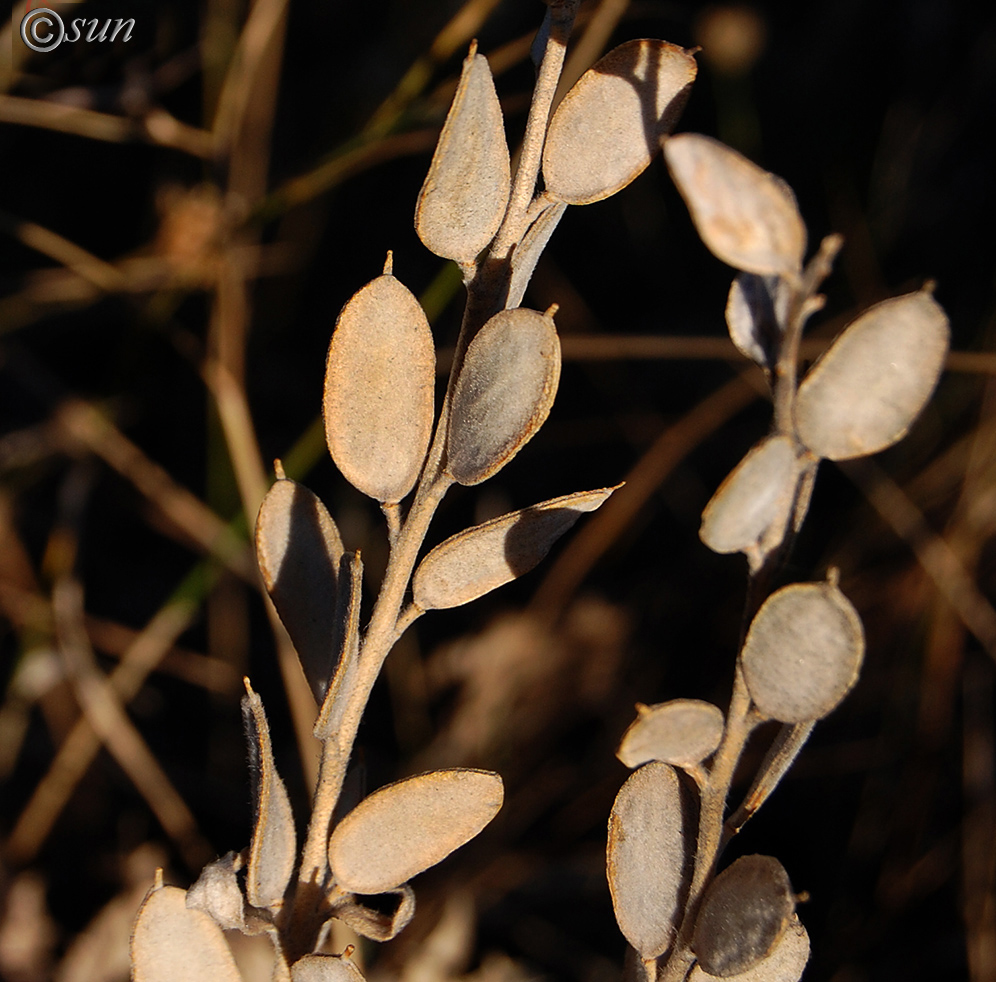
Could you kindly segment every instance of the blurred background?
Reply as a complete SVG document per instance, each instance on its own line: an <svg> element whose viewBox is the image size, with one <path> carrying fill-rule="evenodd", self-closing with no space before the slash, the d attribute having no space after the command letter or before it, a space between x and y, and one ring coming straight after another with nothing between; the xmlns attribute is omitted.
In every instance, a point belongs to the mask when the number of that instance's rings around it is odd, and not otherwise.
<svg viewBox="0 0 996 982"><path fill-rule="evenodd" d="M0 41L0 976L12 982L125 980L130 922L157 866L185 887L208 859L249 843L250 802L238 703L246 673L269 711L279 764L303 826L315 756L303 736L311 715L291 651L275 641L262 604L247 535L276 457L328 503L349 548L362 548L372 597L387 554L380 513L339 476L324 450L319 414L326 348L338 309L394 255L394 273L424 301L443 359L459 324L463 293L456 270L423 249L412 229L413 207L470 38L491 60L512 146L521 135L534 76L528 50L545 9L537 0L399 0L372 5L323 0L123 0L78 5L95 16L135 17L135 37L30 52L17 37L25 3L15 6ZM996 534L996 11L962 0L716 6L651 0L583 2L569 69L576 76L615 43L642 36L701 46L699 76L679 128L717 136L790 182L815 243L832 230L846 237L807 358L868 304L933 281L953 326L952 356L934 400L903 443L859 465L825 465L786 579L820 579L833 564L865 623L869 649L859 686L815 734L788 778L728 851L776 854L789 871L814 948L807 980L996 979L994 698ZM466 608L424 617L392 653L361 730L357 755L368 789L431 766L491 766L505 777L508 803L485 835L415 882L419 913L398 940L359 952L370 978L611 981L621 977L625 944L614 923L604 872L605 821L626 771L613 754L635 706L687 695L727 704L746 582L743 557L713 555L697 539L700 512L722 478L769 427L770 406L726 337L723 312L732 272L705 251L660 160L614 199L568 210L536 272L526 305L558 304L566 364L550 421L510 466L482 487L453 489L435 521L430 545L476 521L564 493L629 481L610 506L585 519L535 572ZM246 982L269 978L265 952L247 942L238 950ZM739 794L772 733L763 731L747 750Z"/></svg>

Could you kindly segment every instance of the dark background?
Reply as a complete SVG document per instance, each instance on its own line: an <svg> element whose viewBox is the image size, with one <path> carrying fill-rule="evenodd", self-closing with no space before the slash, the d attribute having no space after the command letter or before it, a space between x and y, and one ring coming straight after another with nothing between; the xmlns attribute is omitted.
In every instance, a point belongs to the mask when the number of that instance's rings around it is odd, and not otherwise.
<svg viewBox="0 0 996 982"><path fill-rule="evenodd" d="M231 188L229 165L157 145L139 132L152 107L206 130L220 75L199 46L244 22L238 2L135 7L156 22L152 49L83 46L25 60L9 95L68 104L135 121L135 135L114 143L25 124L0 124L0 487L4 516L3 575L23 593L4 592L0 647L6 719L24 722L3 757L0 836L7 837L78 711L64 680L30 699L15 680L29 656L53 642L22 594L47 599L58 576L77 570L90 615L140 630L194 565L197 551L164 530L155 508L101 457L60 437L52 414L71 395L93 402L148 456L227 521L240 505L219 422L198 370L211 345L212 284L193 282L218 252L244 241L271 265L252 284L244 383L264 461L286 454L319 413L325 351L338 309L394 253L394 274L421 296L444 266L416 240L411 215L464 48L430 68L426 87L391 123L387 135L427 133L289 206L278 194L227 204L225 230L199 239L198 185ZM426 616L393 656L359 738L369 788L426 766L469 764L501 770L510 796L504 817L476 843L415 883L421 911L406 933L376 956L383 971L398 971L457 883L475 898L478 920L471 970L489 950L508 953L532 976L603 982L621 973L625 945L615 926L603 871L605 822L625 772L613 753L634 704L691 695L726 705L746 581L743 558L712 555L696 537L701 510L725 474L766 431L771 407L757 399L714 431L701 434L561 605L554 631L520 618L555 561L466 609ZM855 692L817 731L789 778L729 851L777 854L808 899L800 911L814 944L807 980L992 978L965 952L994 944L993 662L940 595L910 546L877 518L861 485L826 463L787 579L816 579L835 563L869 636L866 665ZM766 34L752 67L729 72L706 52L680 128L723 138L793 186L813 244L833 230L847 239L813 333L830 335L867 304L935 280L957 352L992 351L995 313L996 14L977 3L908 0L894 3L754 4L749 9ZM659 159L627 189L608 201L568 210L538 270L526 305L561 304L561 334L724 336L723 310L731 272L701 245ZM238 713L239 675L249 672L270 713L279 761L303 822L307 799L269 631L258 595L222 574L180 647L225 662L229 674L214 689L154 673L130 707L133 719L218 854L247 844L251 819ZM433 525L432 543L484 517L560 494L618 483L664 433L741 369L734 358L567 360L550 422L511 465L483 487L454 491ZM460 5L416 0L373 5L293 0L287 21L265 191L270 193L343 153ZM4 858L7 889L27 870L41 877L53 934L24 979L47 977L75 936L123 886L127 857L145 842L161 844L173 883L195 877L120 767L105 752L91 765L37 856ZM950 371L908 440L875 459L948 541L983 596L994 597L992 360L985 371ZM111 264L150 257L172 272L164 280L69 302L59 299L58 262L24 243L23 222L37 223ZM300 476L325 501L376 580L385 553L379 514L318 455ZM705 46L704 6L650 1L630 3L611 42L646 36ZM485 55L531 34L544 14L535 0L503 0L475 34ZM533 74L523 45L497 79L512 146L521 134ZM438 348L454 342L462 288L433 320ZM764 746L762 738L747 753L741 791ZM115 664L94 639L102 669Z"/></svg>

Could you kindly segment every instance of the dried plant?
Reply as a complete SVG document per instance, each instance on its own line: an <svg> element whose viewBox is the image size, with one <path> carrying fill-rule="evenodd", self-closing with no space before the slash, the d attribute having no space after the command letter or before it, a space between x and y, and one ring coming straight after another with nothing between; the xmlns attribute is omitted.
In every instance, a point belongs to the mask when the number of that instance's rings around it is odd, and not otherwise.
<svg viewBox="0 0 996 982"><path fill-rule="evenodd" d="M703 242L719 258L739 270L730 290L725 316L736 347L764 370L775 406L772 431L734 468L705 508L699 536L718 553L745 553L750 568L744 634L736 662L732 697L726 715L709 703L685 698L643 707L621 741L617 756L634 771L617 796L609 823L608 876L618 925L638 955L646 979L664 982L721 978L758 982L798 982L809 956L809 939L795 912L797 900L784 867L773 857L748 854L718 873L722 849L770 795L803 746L816 723L838 705L857 680L866 645L860 616L838 587L834 568L821 583L794 583L770 591L806 515L820 459L846 460L878 452L901 439L926 403L940 376L949 344L948 321L929 288L880 303L858 315L798 384L799 345L806 320L825 303L818 290L842 244L840 236L828 236L805 266L807 231L789 186L709 137L686 133L666 139L663 153ZM751 733L766 720L782 724L741 805L726 814L734 772Z"/></svg>
<svg viewBox="0 0 996 982"><path fill-rule="evenodd" d="M426 316L410 291L394 277L390 252L382 274L357 292L340 312L329 348L324 399L325 434L332 459L353 486L381 504L391 548L387 569L365 628L361 629L362 560L345 550L333 519L312 492L286 479L277 461L277 480L263 501L256 527L257 558L268 591L297 648L304 672L321 707L314 731L323 748L310 821L300 852L288 795L275 767L264 706L247 681L243 707L253 775L254 825L250 847L209 864L189 892L157 882L138 915L132 943L133 971L137 981L239 979L222 929L269 935L277 952L275 977L303 982L361 977L348 955L325 951L331 918L339 918L364 937L386 941L404 928L415 910L410 880L480 833L502 805L501 777L472 769L437 770L381 788L339 818L337 812L360 719L385 659L398 638L425 611L464 604L531 570L583 513L595 510L612 494L612 487L565 495L478 525L444 541L418 560L432 517L452 484L478 485L504 467L534 435L550 413L561 371L553 307L543 313L519 307L534 266L567 205L598 201L621 189L645 169L682 109L696 70L691 53L662 41L640 40L621 45L588 71L550 117L577 2L551 2L541 36L537 82L514 178L490 68L473 44L417 204L415 228L428 249L459 264L467 291L466 309L445 397L435 417L433 341Z"/></svg>

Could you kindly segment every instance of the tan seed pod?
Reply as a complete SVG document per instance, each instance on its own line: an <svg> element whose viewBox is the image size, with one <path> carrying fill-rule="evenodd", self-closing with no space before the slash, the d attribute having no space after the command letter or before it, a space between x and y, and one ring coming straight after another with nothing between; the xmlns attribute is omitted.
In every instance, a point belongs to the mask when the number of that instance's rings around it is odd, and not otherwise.
<svg viewBox="0 0 996 982"><path fill-rule="evenodd" d="M706 890L694 929L691 946L704 972L716 977L727 978L746 972L771 955L788 928L795 908L795 899L786 871L776 858L758 855L749 855L740 858L719 874Z"/></svg>
<svg viewBox="0 0 996 982"><path fill-rule="evenodd" d="M337 568L344 549L337 527L321 501L305 487L287 479L277 479L264 498L257 519L255 535L257 560L267 590L296 648L307 679L317 700L323 699L332 671L335 654L333 645Z"/></svg>
<svg viewBox="0 0 996 982"><path fill-rule="evenodd" d="M694 699L677 699L653 706L637 705L638 717L625 732L616 755L627 767L635 768L649 761L662 761L679 767L691 767L700 763L718 748L724 729L723 712L711 703Z"/></svg>
<svg viewBox="0 0 996 982"><path fill-rule="evenodd" d="M335 829L329 843L328 857L337 885L353 893L376 894L392 890L412 877L439 862L479 833L498 812L504 799L501 777L492 772L468 769L452 769L436 771L403 780L380 789L365 799L343 819Z"/></svg>
<svg viewBox="0 0 996 982"><path fill-rule="evenodd" d="M333 916L347 925L363 937L381 942L390 940L399 934L411 920L415 912L415 893L407 883L394 890L387 891L387 895L394 895L397 899L397 903L392 913L387 913L366 906L351 896L333 907Z"/></svg>
<svg viewBox="0 0 996 982"><path fill-rule="evenodd" d="M740 154L716 140L699 134L685 133L664 140L664 152L671 175L688 208L701 239L717 258L738 269L760 275L785 274L792 276L800 271L807 240L806 229L791 189L779 178L763 170Z"/></svg>
<svg viewBox="0 0 996 982"><path fill-rule="evenodd" d="M158 885L147 896L139 912L131 938L132 979L136 982L241 982L241 977L221 928L202 910L186 908L186 891L175 887Z"/></svg>
<svg viewBox="0 0 996 982"><path fill-rule="evenodd" d="M250 747L253 775L254 824L246 873L246 898L255 907L276 909L280 907L296 861L296 833L292 811L286 789L276 769L266 716L260 699L245 679L246 694L243 698L243 714Z"/></svg>
<svg viewBox="0 0 996 982"><path fill-rule="evenodd" d="M510 192L510 165L502 114L488 62L483 56L475 53L475 47L465 61L457 91L440 135L428 174L419 195L415 217L416 231L426 248L441 257L464 262L471 261L491 241L504 216Z"/></svg>
<svg viewBox="0 0 996 982"><path fill-rule="evenodd" d="M774 369L787 320L791 289L787 281L779 276L759 276L753 273L739 273L731 285L725 312L728 329L732 340L741 353L769 372Z"/></svg>
<svg viewBox="0 0 996 982"><path fill-rule="evenodd" d="M627 42L609 52L581 77L564 98L551 119L543 155L543 174L547 192L564 203L578 205L599 201L619 191L644 171L659 149L660 138L671 131L687 101L698 68L689 51L663 41L640 39Z"/></svg>
<svg viewBox="0 0 996 982"><path fill-rule="evenodd" d="M224 856L205 866L197 880L187 891L186 904L189 908L201 910L209 914L216 923L225 930L244 930L246 926L244 897L237 876L242 864L240 857L232 851Z"/></svg>
<svg viewBox="0 0 996 982"><path fill-rule="evenodd" d="M794 441L786 436L773 436L765 439L755 446L727 477L705 508L699 535L704 544L717 553L746 552L753 568L759 567L770 550L780 544L793 503L799 476L799 466Z"/></svg>
<svg viewBox="0 0 996 982"><path fill-rule="evenodd" d="M470 602L530 571L543 559L557 539L571 528L582 514L598 509L616 489L607 488L562 496L510 513L464 531L446 540L431 551L417 568L413 581L413 600L423 610L451 608Z"/></svg>
<svg viewBox="0 0 996 982"><path fill-rule="evenodd" d="M389 273L369 282L349 300L339 315L328 352L324 402L324 422L329 451L343 475L360 491L381 502L397 502L411 490L421 469L428 446L433 419L435 360L431 331L424 313L414 295Z"/></svg>
<svg viewBox="0 0 996 982"><path fill-rule="evenodd" d="M745 679L752 698L758 709L768 717L787 723L799 723L822 718L837 706L857 680L865 648L863 628L857 611L833 583L791 584L775 592L763 604L750 625L741 655Z"/></svg>
<svg viewBox="0 0 996 982"><path fill-rule="evenodd" d="M322 954L310 954L302 957L290 967L290 982L364 982L364 976L350 958L344 955Z"/></svg>
<svg viewBox="0 0 996 982"><path fill-rule="evenodd" d="M925 405L937 383L946 358L950 334L947 316L928 291L923 290L875 304L849 325L806 376L799 389L795 405L795 419L800 440L816 455L836 461L879 452L904 436Z"/></svg>
<svg viewBox="0 0 996 982"><path fill-rule="evenodd" d="M809 958L810 950L810 941L805 928L800 922L797 915L793 914L782 936L769 955L745 971L726 977L726 982L799 982ZM688 982L709 982L718 977L708 974L699 964L695 964Z"/></svg>
<svg viewBox="0 0 996 982"><path fill-rule="evenodd" d="M623 935L644 959L657 957L667 949L673 938L680 906L687 891L685 834L680 785L674 769L665 763L651 762L632 773L617 795L609 820L607 855L607 874L616 918Z"/></svg>
<svg viewBox="0 0 996 982"><path fill-rule="evenodd" d="M561 360L560 344L552 317L532 310L518 308L499 312L486 323L469 345L454 390L446 442L447 471L458 482L465 485L478 484L495 474L532 438L548 416L559 383Z"/></svg>

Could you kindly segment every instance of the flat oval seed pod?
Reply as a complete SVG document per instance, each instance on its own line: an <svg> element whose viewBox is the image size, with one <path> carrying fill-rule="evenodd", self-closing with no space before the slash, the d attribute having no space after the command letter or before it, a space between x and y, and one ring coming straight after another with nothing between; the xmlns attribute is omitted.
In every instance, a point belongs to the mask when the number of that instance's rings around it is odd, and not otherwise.
<svg viewBox="0 0 996 982"><path fill-rule="evenodd" d="M528 309L518 308L499 312L486 323L469 345L454 390L447 437L447 470L456 481L465 485L475 485L490 477L504 466L531 438L547 418L555 396L560 376L561 356L559 340L551 317Z"/></svg>
<svg viewBox="0 0 996 982"><path fill-rule="evenodd" d="M627 767L635 768L649 761L662 761L676 766L689 767L700 763L718 748L724 729L724 717L722 711L710 703L694 699L678 699L652 706L638 705L638 717L626 730L616 755Z"/></svg>
<svg viewBox="0 0 996 982"><path fill-rule="evenodd" d="M292 965L290 971L291 982L364 982L364 976L350 958L343 955L321 954L309 954L301 958Z"/></svg>
<svg viewBox="0 0 996 982"><path fill-rule="evenodd" d="M266 716L259 697L245 679L247 693L243 700L243 715L248 739L253 783L254 825L250 848L246 880L246 897L253 906L263 908L277 908L282 906L284 893L294 868L296 857L296 832L288 794L275 766Z"/></svg>
<svg viewBox="0 0 996 982"><path fill-rule="evenodd" d="M582 514L598 509L616 489L605 488L593 491L570 494L510 513L464 531L446 540L431 551L417 568L413 581L413 600L423 610L451 608L470 602L530 571L543 559L557 539L572 527Z"/></svg>
<svg viewBox="0 0 996 982"><path fill-rule="evenodd" d="M397 502L411 490L422 466L428 446L433 419L435 360L431 331L416 297L394 277L386 273L367 284L349 300L339 315L328 352L323 412L328 449L343 475L360 491L381 502Z"/></svg>
<svg viewBox="0 0 996 982"><path fill-rule="evenodd" d="M457 91L440 135L428 174L419 195L415 217L416 230L424 245L437 256L459 261L471 261L491 241L504 216L510 191L510 164L501 110L487 59L473 51L465 61Z"/></svg>
<svg viewBox="0 0 996 982"><path fill-rule="evenodd" d="M136 982L241 982L241 977L221 928L203 910L187 909L185 890L167 886L153 889L146 898L139 912L131 937L132 979Z"/></svg>
<svg viewBox="0 0 996 982"><path fill-rule="evenodd" d="M686 862L685 837L679 781L675 772L667 763L651 762L636 770L623 785L616 798L609 821L607 856L607 873L616 919L623 934L644 959L659 956L673 940L680 903L686 891L685 874Z"/></svg>
<svg viewBox="0 0 996 982"><path fill-rule="evenodd" d="M550 123L543 154L543 173L547 192L566 204L585 204L604 199L622 189L643 172L659 149L660 138L671 131L686 103L697 71L696 61L688 51L664 41L641 39L627 42L609 52L581 77L560 103Z"/></svg>
<svg viewBox="0 0 996 982"><path fill-rule="evenodd" d="M257 560L267 590L296 648L306 676L317 701L321 702L329 683L335 655L333 644L336 586L338 564L343 552L343 545L336 525L320 500L305 487L287 479L278 479L264 497L257 520L255 535Z"/></svg>
<svg viewBox="0 0 996 982"><path fill-rule="evenodd" d="M728 329L732 340L741 353L769 372L774 369L787 320L791 289L787 281L779 276L761 276L751 273L739 273L731 285L725 312Z"/></svg>
<svg viewBox="0 0 996 982"><path fill-rule="evenodd" d="M691 947L704 971L710 975L727 978L747 971L769 955L786 931L795 908L795 900L786 871L776 858L758 855L749 855L740 858L716 877L705 893L693 934Z"/></svg>
<svg viewBox="0 0 996 982"><path fill-rule="evenodd" d="M796 426L800 439L815 454L835 461L871 454L890 446L904 436L928 400L937 383L946 358L950 332L946 314L927 291L920 291L875 304L848 326L807 375L799 389L795 405Z"/></svg>
<svg viewBox="0 0 996 982"><path fill-rule="evenodd" d="M204 867L198 879L187 891L185 903L188 907L204 911L222 928L228 930L242 930L246 927L244 897L236 876L242 865L240 858L233 851L229 853Z"/></svg>
<svg viewBox="0 0 996 982"><path fill-rule="evenodd" d="M791 584L772 594L764 603L750 625L741 654L746 683L756 707L768 717L787 723L799 723L824 717L836 707L856 681L864 654L864 635L860 617L845 596L831 583Z"/></svg>
<svg viewBox="0 0 996 982"><path fill-rule="evenodd" d="M498 774L481 770L453 769L430 772L388 785L366 798L341 821L330 837L328 857L337 885L353 893L376 894L392 890L418 873L436 864L479 833L499 811L503 798L503 784Z"/></svg>
<svg viewBox="0 0 996 982"><path fill-rule="evenodd" d="M699 134L685 133L664 140L664 152L671 175L688 208L701 239L717 258L741 270L761 275L799 273L806 247L806 230L791 189L779 178L763 170L740 154L716 140Z"/></svg>
<svg viewBox="0 0 996 982"><path fill-rule="evenodd" d="M810 941L805 928L799 921L797 915L793 914L782 936L769 955L745 971L726 977L727 982L799 982L809 958L810 950ZM710 982L717 977L707 973L700 965L696 964L689 978L689 982Z"/></svg>
<svg viewBox="0 0 996 982"><path fill-rule="evenodd" d="M765 439L755 446L727 477L705 508L699 535L704 544L717 553L746 552L753 568L758 568L769 550L781 542L793 503L799 475L799 466L793 439L785 436L774 436Z"/></svg>

